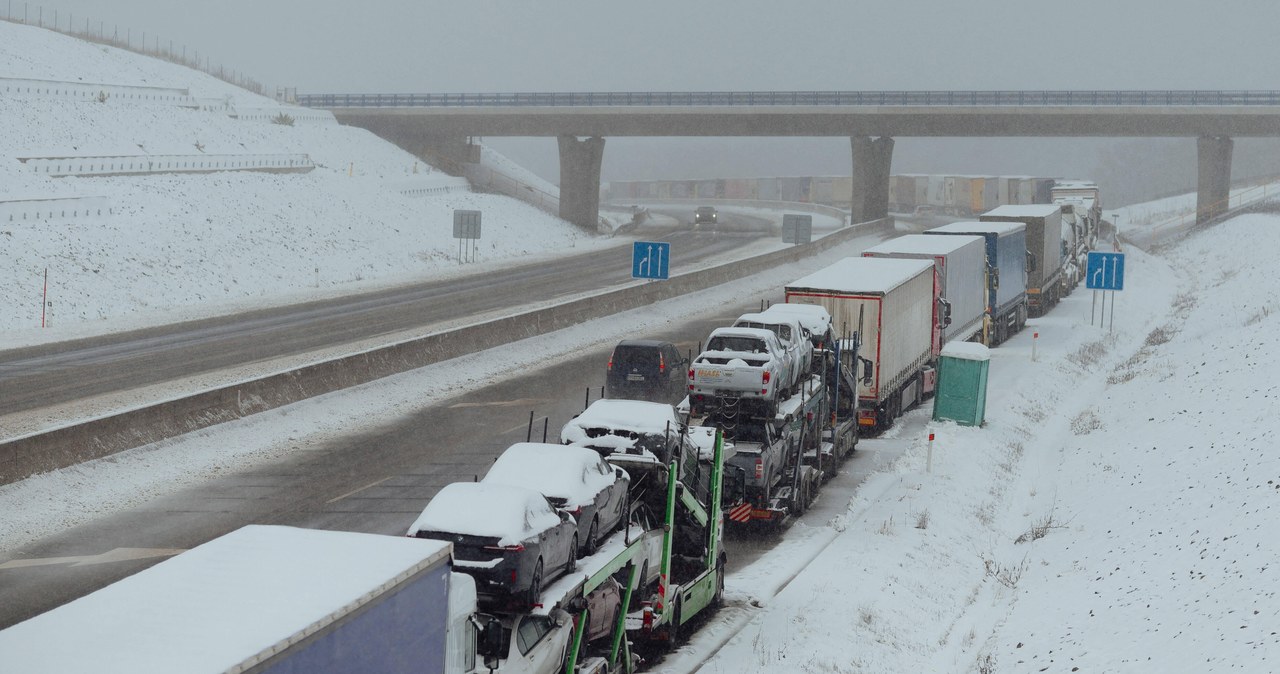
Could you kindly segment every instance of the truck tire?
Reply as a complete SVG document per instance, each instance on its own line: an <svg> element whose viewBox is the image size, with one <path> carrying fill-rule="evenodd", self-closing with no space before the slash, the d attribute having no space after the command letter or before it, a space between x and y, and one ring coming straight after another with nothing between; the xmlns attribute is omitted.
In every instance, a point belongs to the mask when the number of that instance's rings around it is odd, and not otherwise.
<svg viewBox="0 0 1280 674"><path fill-rule="evenodd" d="M678 647L681 636L680 622L681 614L681 607L678 597L673 602L671 612L672 618L667 627L667 639L664 646L665 652L672 653Z"/></svg>
<svg viewBox="0 0 1280 674"><path fill-rule="evenodd" d="M722 554L718 559L717 568L717 581L716 590L712 600L712 605L717 608L723 607L724 601L724 591L725 583L724 578L725 558Z"/></svg>

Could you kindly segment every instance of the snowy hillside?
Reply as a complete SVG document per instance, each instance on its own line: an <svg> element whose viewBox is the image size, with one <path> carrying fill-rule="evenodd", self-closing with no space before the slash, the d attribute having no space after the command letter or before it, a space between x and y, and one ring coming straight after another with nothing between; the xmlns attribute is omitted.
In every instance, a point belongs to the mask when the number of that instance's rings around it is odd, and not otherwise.
<svg viewBox="0 0 1280 674"><path fill-rule="evenodd" d="M38 28L0 22L0 204L0 264L7 272L0 290L0 348L255 306L351 292L418 279L476 270L528 256L611 244L511 198L469 193L465 181L433 170L409 154L363 130L307 120L310 110L280 109L298 118L293 126L270 123L278 104L201 73L120 50L84 42ZM37 174L20 159L43 157L125 157L141 159L176 154L190 159L250 155L307 155L316 168L303 174L236 171L55 178ZM459 266L452 228L453 209L482 209L485 229L475 265ZM203 109L131 99L154 91L141 86L185 90ZM84 201L46 202L90 196L108 205L102 216L77 213ZM67 95L65 91L89 83L108 92L103 101ZM49 329L40 330L42 283L46 266L49 274Z"/></svg>

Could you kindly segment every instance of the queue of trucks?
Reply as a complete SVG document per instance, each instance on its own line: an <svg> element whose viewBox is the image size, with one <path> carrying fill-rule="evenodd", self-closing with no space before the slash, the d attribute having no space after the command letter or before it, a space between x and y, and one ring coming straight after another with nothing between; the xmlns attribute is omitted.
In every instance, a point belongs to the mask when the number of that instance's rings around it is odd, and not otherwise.
<svg viewBox="0 0 1280 674"><path fill-rule="evenodd" d="M626 491L621 506L615 498L599 531L582 504L525 489L512 498L529 502L523 513L573 537L565 558L539 557L531 580L511 556L529 552L524 542L496 530L479 539L439 524L455 516L424 510L405 538L260 525L239 529L0 633L0 652L15 671L447 672L612 673L635 671L645 649L664 650L677 646L695 619L723 602L727 556L722 545L725 528L779 528L805 512L862 436L878 433L935 391L937 361L946 344L976 340L995 347L1022 328L1029 314L1042 315L1072 288L1071 262L1096 236L1096 187L1089 201L1072 192L1055 206L1005 206L969 220L888 241L784 285L783 300L712 331L700 352L687 362L687 395L679 402L601 398L564 425L557 445L525 443L509 448L527 454L574 446L583 470ZM437 493L508 489L487 479L479 484L459 483ZM661 357L665 343L628 342L632 347L657 349L660 372L683 357ZM463 517L484 522L483 512Z"/></svg>

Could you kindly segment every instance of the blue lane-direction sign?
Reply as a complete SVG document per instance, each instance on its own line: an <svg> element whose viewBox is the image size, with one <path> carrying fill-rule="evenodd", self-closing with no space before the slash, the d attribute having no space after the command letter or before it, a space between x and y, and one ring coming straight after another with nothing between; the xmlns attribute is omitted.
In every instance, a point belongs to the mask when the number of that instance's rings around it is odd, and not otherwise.
<svg viewBox="0 0 1280 674"><path fill-rule="evenodd" d="M1124 254L1120 253L1096 252L1089 252L1087 257L1086 280L1087 289L1118 291L1123 290L1124 280Z"/></svg>
<svg viewBox="0 0 1280 674"><path fill-rule="evenodd" d="M633 242L632 278L641 279L656 279L663 280L668 279L668 270L670 255L670 244L665 242L641 242Z"/></svg>

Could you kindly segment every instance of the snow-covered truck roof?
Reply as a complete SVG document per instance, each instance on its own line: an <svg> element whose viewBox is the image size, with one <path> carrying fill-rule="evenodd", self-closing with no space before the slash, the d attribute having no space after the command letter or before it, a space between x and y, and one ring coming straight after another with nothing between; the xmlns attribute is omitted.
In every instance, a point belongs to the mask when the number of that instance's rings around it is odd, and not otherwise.
<svg viewBox="0 0 1280 674"><path fill-rule="evenodd" d="M498 545L514 545L534 534L555 526L561 521L557 512L543 494L527 487L504 484L461 482L447 485L435 495L409 529L406 535L413 536L422 531L438 532L499 538Z"/></svg>
<svg viewBox="0 0 1280 674"><path fill-rule="evenodd" d="M1022 205L1003 205L983 214L982 217L1026 217L1039 218L1050 217L1056 213L1060 212L1060 206L1055 204L1024 204Z"/></svg>
<svg viewBox="0 0 1280 674"><path fill-rule="evenodd" d="M0 631L0 669L10 672L169 674L173 672L211 672L242 671L271 657L291 643L324 629L417 573L448 561L451 546L446 542L359 533L324 531L281 526L250 525L215 539L62 606Z"/></svg>
<svg viewBox="0 0 1280 674"><path fill-rule="evenodd" d="M982 241L982 237L974 236L956 236L942 237L919 234L910 234L898 237L864 250L864 254L882 255L899 254L922 255L946 255L956 251L975 241Z"/></svg>
<svg viewBox="0 0 1280 674"><path fill-rule="evenodd" d="M1025 230L1025 223L1017 222L992 222L962 221L930 229L928 232L934 232L950 234L963 234L994 233L998 235L1004 235Z"/></svg>
<svg viewBox="0 0 1280 674"><path fill-rule="evenodd" d="M498 457L483 479L481 483L515 485L533 489L549 497L563 499L567 507L590 503L598 493L616 481L615 468L605 462L597 451L584 447L546 443L523 442L512 445Z"/></svg>
<svg viewBox="0 0 1280 674"><path fill-rule="evenodd" d="M885 294L925 271L933 269L934 264L931 260L851 257L841 260L819 271L797 280L786 286L788 292L805 289L851 293Z"/></svg>

